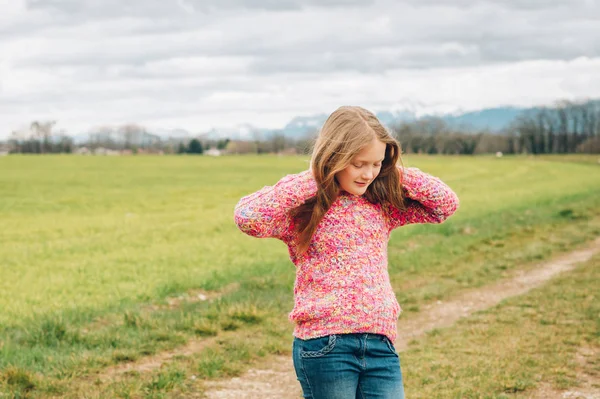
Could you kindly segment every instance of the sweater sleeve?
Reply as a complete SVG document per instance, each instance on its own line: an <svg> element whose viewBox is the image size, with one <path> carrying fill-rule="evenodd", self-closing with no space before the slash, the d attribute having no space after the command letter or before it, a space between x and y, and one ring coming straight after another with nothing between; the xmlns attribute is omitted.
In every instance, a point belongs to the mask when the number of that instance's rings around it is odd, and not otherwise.
<svg viewBox="0 0 600 399"><path fill-rule="evenodd" d="M404 225L414 223L441 223L453 214L458 208L459 204L459 200L455 192L438 178L430 175L416 168L405 168L400 170L402 177L402 187L407 198L406 209L402 211L393 206L389 207L390 230Z"/></svg>
<svg viewBox="0 0 600 399"><path fill-rule="evenodd" d="M307 170L297 174L287 175L272 186L266 186L256 192L241 198L234 210L234 220L240 230L248 235L260 238L272 237L284 240L286 232L289 230L291 221L287 211L300 205L316 194L318 188L311 171Z"/></svg>

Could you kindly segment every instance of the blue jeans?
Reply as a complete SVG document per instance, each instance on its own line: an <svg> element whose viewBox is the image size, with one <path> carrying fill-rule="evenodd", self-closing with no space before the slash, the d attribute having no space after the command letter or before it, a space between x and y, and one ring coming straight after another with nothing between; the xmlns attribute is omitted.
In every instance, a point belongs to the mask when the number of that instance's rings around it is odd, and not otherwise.
<svg viewBox="0 0 600 399"><path fill-rule="evenodd" d="M304 398L319 399L404 399L404 390L399 356L390 340L383 335L367 333L331 335L319 338L304 340L294 337L293 348L293 360L296 374L302 388Z"/></svg>

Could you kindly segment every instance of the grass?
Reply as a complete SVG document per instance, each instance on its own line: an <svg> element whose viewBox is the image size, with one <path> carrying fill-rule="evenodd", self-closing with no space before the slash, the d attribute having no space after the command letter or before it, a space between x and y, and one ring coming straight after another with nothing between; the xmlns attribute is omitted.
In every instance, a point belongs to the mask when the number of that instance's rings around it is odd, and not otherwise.
<svg viewBox="0 0 600 399"><path fill-rule="evenodd" d="M306 167L308 158L238 157L211 159L199 157L10 157L0 159L0 215L6 228L0 231L3 278L0 282L0 370L11 370L24 384L2 383L11 391L30 397L77 397L83 387L105 397L132 397L198 389L188 377L212 378L238 374L250 362L269 353L288 353L291 331L285 316L291 309L294 272L284 245L276 240L259 240L242 235L232 222L232 210L239 197ZM527 158L497 158L415 157L406 158L404 162L441 177L459 193L462 208L444 225L410 226L394 231L389 248L389 273L406 318L417 314L422 305L473 287L478 287L510 275L518 267L527 266L600 235L600 175L596 164L563 163ZM192 339L210 340L202 352L168 362L174 374L159 370L93 383L96 373L112 365L131 362L179 346ZM168 298L183 297L200 289L212 300L182 301L176 306L168 306ZM250 342L239 359L228 354L226 345L236 345Z"/></svg>
<svg viewBox="0 0 600 399"><path fill-rule="evenodd" d="M508 299L499 305L461 320L454 327L438 330L415 343L410 350L402 354L403 369L407 398L528 398L544 381L557 391L578 386L577 371L586 371L592 375L598 373L598 359L590 359L588 364L578 366L575 355L581 347L594 347L597 354L600 349L600 335L598 289L600 278L600 257L598 256L573 270L556 278L544 286L534 290L523 296Z"/></svg>
<svg viewBox="0 0 600 399"><path fill-rule="evenodd" d="M556 162L581 163L590 163L600 165L600 154L572 154L560 155L554 154L552 155L539 155L534 157L538 160L543 160Z"/></svg>

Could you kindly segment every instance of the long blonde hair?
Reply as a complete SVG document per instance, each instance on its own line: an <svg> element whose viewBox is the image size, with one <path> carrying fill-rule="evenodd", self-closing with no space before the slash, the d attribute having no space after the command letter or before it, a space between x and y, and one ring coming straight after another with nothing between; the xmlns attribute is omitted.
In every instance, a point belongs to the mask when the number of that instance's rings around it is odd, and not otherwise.
<svg viewBox="0 0 600 399"><path fill-rule="evenodd" d="M335 174L346 168L350 163L355 155L372 143L373 139L377 139L386 145L385 155L380 172L376 178L368 187L364 197L372 203L389 204L401 209L405 209L405 202L400 178L400 173L396 165L401 160L400 156L401 150L400 145L396 140L380 122L373 113L361 107L355 106L342 106L333 112L328 118L321 129L314 146L311 159L311 168L318 187L317 194L309 199L303 204L291 210L290 214L294 221L294 228L299 237L298 249L301 253L307 250L313 235L318 225L332 204L336 200L340 190L339 184L335 178Z"/></svg>

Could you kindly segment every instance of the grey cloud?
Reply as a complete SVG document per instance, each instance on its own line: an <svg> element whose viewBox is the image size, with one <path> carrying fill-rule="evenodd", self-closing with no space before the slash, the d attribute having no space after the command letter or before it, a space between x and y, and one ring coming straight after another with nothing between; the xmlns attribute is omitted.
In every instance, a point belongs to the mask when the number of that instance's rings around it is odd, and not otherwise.
<svg viewBox="0 0 600 399"><path fill-rule="evenodd" d="M137 16L144 15L148 16L195 11L204 12L224 9L229 10L239 9L254 10L296 10L308 7L319 7L323 8L355 6L364 7L371 6L376 3L386 6L392 6L399 3L393 0L234 0L133 0L125 2L113 0L26 0L27 7L31 9L51 9L71 14L87 14L91 16L111 15L112 17L122 15ZM440 6L461 7L461 8L492 4L501 5L506 8L523 9L545 9L563 6L566 2L554 0L414 0L407 0L402 3L421 7ZM590 6L594 5L595 0L570 0L568 3L569 7Z"/></svg>
<svg viewBox="0 0 600 399"><path fill-rule="evenodd" d="M119 0L26 0L27 9L39 13L46 12L46 19L37 18L34 23L17 23L7 29L0 26L0 35L6 36L11 33L26 32L30 33L51 26L61 27L71 25L80 25L87 22L107 19L134 18L148 20L148 25L130 30L135 33L147 33L165 31L179 31L193 29L220 18L227 18L233 15L244 15L261 10L280 11L298 10L306 8L339 8L342 12L338 18L343 18L343 7L357 6L367 10L378 9L382 15L394 17L395 10L400 6L410 6L430 13L430 19L442 23L441 12L454 9L469 13L475 8L495 7L500 11L504 10L545 11L558 9L566 19L577 15L600 19L600 4L595 0L572 0L568 2L550 0L408 0L401 3L391 0L170 0L132 0L123 2Z"/></svg>
<svg viewBox="0 0 600 399"><path fill-rule="evenodd" d="M140 16L158 16L195 12L209 12L217 10L233 10L237 9L256 10L272 10L276 11L287 10L296 10L308 7L333 7L356 6L364 7L373 4L374 0L174 0L170 1L158 0L132 0L124 2L119 0L105 0L101 1L89 0L26 0L26 4L29 9L50 9L69 14L97 17Z"/></svg>
<svg viewBox="0 0 600 399"><path fill-rule="evenodd" d="M373 54L371 50L366 50L349 53L319 53L308 56L291 54L284 57L270 58L263 58L251 64L251 71L258 74L291 73L307 72L314 73L334 73L342 71L354 71L367 74L379 74L391 69L408 68L427 68L433 65L446 67L468 65L478 61L478 55L474 54L466 56L455 54L436 54L425 49L415 49L408 48L399 50L396 54L382 55Z"/></svg>
<svg viewBox="0 0 600 399"><path fill-rule="evenodd" d="M151 73L143 69L127 68L117 74L108 74L105 67L88 66L78 69L76 74L71 77L70 84L57 86L53 88L41 88L35 92L21 93L13 96L0 92L0 112L5 106L16 107L34 107L39 104L52 103L54 107L73 103L73 99L84 98L99 102L117 99L121 101L138 98L151 98L173 103L181 103L192 102L220 91L234 91L240 93L254 93L259 90L264 82L260 79L250 79L242 77L222 76L211 76L207 78L192 74L182 74L178 75L170 73L163 74Z"/></svg>
<svg viewBox="0 0 600 399"><path fill-rule="evenodd" d="M575 7L588 6L593 7L596 0L570 0L568 3L560 0L493 0L495 1L487 0L406 0L404 1L416 6L422 7L441 6L446 6L463 8L467 8L493 4L501 6L504 8L513 9L533 10L548 9L565 6L566 3L569 7Z"/></svg>
<svg viewBox="0 0 600 399"><path fill-rule="evenodd" d="M479 65L489 63L537 59L566 60L581 56L595 57L600 55L600 45L596 38L600 36L600 6L590 2L575 2L567 6L549 1L501 1L521 9L511 11L501 8L495 3L458 0L462 5L479 4L478 8L465 10L451 9L408 9L404 6L381 9L366 9L348 21L346 14L338 12L326 12L315 21L315 13L297 18L273 16L257 13L237 14L214 22L209 18L194 20L187 15L169 22L157 20L155 33L151 21L131 27L131 33L124 27L113 26L124 31L113 38L103 35L73 43L61 41L38 52L14 61L15 66L55 68L69 65L78 67L119 65L126 66L121 73L144 79L174 77L178 72L148 70L143 67L149 63L172 58L233 56L253 59L248 74L293 73L331 73L341 71L358 71L364 73L379 73L398 68L430 68ZM360 22L371 23L382 16L390 16L389 31L379 35L376 22L372 31L364 30ZM73 0L30 0L31 4L61 7L83 7ZM99 7L135 9L135 2L120 6L113 0L95 3ZM151 1L148 10L159 10L163 2ZM525 8L546 5L553 7L533 12ZM423 0L428 4L446 4L444 0ZM250 6L267 6L272 3L253 1ZM282 25L276 29L267 29L275 23ZM241 2L231 0L226 3L232 6ZM329 5L348 3L332 0ZM179 26L179 30L169 31L171 26ZM303 29L311 23L311 29Z"/></svg>

